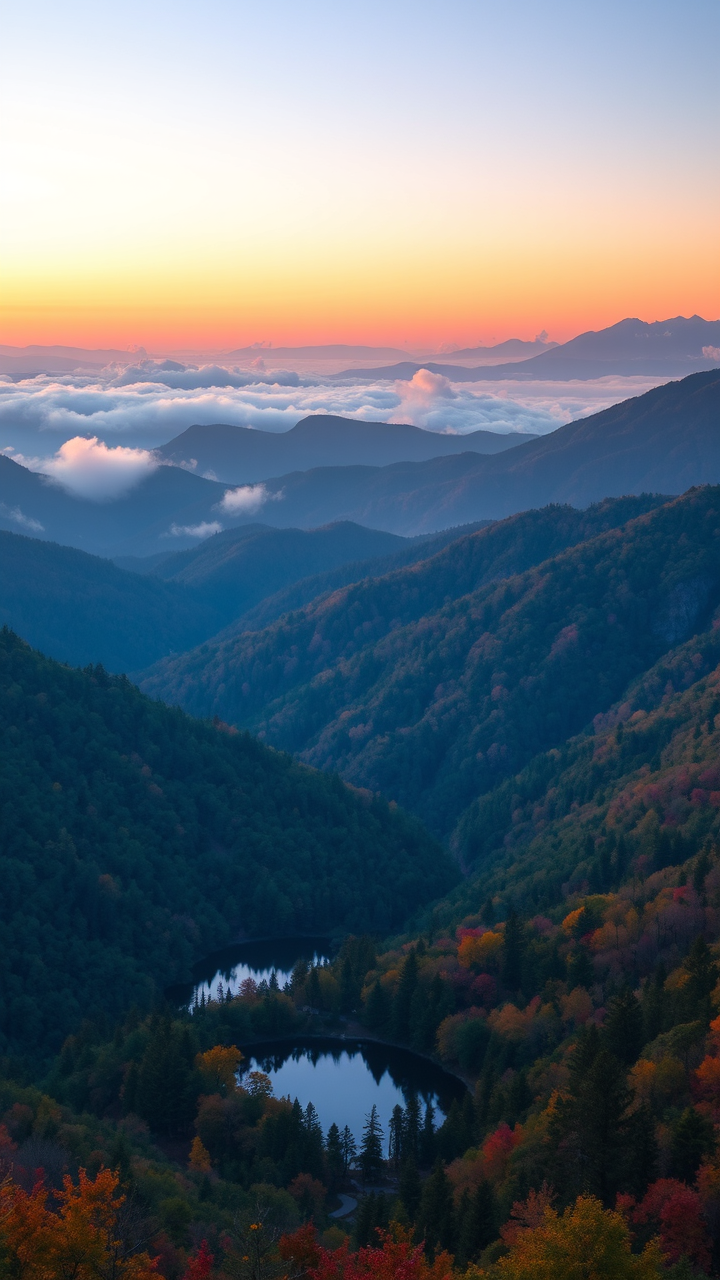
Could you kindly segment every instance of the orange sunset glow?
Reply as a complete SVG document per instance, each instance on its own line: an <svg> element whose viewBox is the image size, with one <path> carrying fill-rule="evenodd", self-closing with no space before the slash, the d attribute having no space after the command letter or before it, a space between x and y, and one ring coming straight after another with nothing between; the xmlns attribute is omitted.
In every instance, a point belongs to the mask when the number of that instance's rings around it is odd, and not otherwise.
<svg viewBox="0 0 720 1280"><path fill-rule="evenodd" d="M708 162L714 148L711 59L669 15L648 33L641 6L624 18L620 45L613 27L559 6L549 21L524 4L515 23L488 5L456 5L466 36L461 46L441 23L407 25L403 5L388 13L373 39L374 10L365 11L361 29L319 4L301 15L284 5L269 29L258 14L218 2L207 28L169 34L160 8L142 16L143 40L134 44L131 17L116 31L109 11L89 25L81 5L64 21L45 4L34 5L43 22L26 42L28 11L11 16L8 35L15 51L4 76L2 161L6 180L0 253L0 343L218 350L264 341L275 345L344 342L431 348L442 343L474 344L547 331L558 341L631 315L650 321L680 314L714 316L719 308L718 168ZM658 77L672 55L676 89L667 100Z"/></svg>

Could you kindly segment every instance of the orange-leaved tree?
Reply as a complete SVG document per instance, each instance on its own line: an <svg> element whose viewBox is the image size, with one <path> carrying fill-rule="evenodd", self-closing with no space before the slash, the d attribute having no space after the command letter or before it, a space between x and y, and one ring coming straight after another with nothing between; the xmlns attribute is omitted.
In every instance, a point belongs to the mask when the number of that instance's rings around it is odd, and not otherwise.
<svg viewBox="0 0 720 1280"><path fill-rule="evenodd" d="M124 1236L118 1217L126 1198L118 1193L118 1175L104 1168L91 1180L81 1168L77 1185L66 1175L62 1191L50 1192L40 1180L29 1193L7 1178L0 1188L0 1238L10 1274L17 1272L25 1280L112 1280L156 1280L156 1267L146 1252L136 1251Z"/></svg>
<svg viewBox="0 0 720 1280"><path fill-rule="evenodd" d="M629 1226L621 1213L604 1209L602 1203L592 1196L579 1197L561 1216L552 1207L546 1207L540 1225L519 1232L507 1255L486 1273L500 1280L585 1280L660 1280L663 1259L654 1241L639 1256L632 1254ZM471 1268L467 1276L483 1274Z"/></svg>
<svg viewBox="0 0 720 1280"><path fill-rule="evenodd" d="M243 1059L243 1053L235 1046L227 1046L217 1045L203 1053L196 1055L195 1064L203 1079L204 1086L212 1093L219 1093L223 1095L234 1092L237 1087L237 1073L239 1066Z"/></svg>

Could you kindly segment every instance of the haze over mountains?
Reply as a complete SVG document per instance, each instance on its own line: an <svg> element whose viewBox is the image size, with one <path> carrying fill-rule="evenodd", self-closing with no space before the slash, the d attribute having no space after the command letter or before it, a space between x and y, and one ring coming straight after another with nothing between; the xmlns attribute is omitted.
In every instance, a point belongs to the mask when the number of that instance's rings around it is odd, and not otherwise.
<svg viewBox="0 0 720 1280"><path fill-rule="evenodd" d="M666 321L647 323L637 319L627 319L598 332L591 331L524 361L502 364L486 364L460 369L454 365L452 355L443 361L420 364L408 360L389 366L349 370L337 376L365 377L369 381L411 379L421 366L458 382L503 379L520 381L534 380L592 379L612 375L630 376L642 374L661 377L681 377L692 372L705 370L720 364L720 321L707 321L698 315L690 318L678 317Z"/></svg>
<svg viewBox="0 0 720 1280"><path fill-rule="evenodd" d="M407 537L507 515L554 501L583 506L606 497L645 492L679 493L693 485L720 481L720 442L717 426L720 403L720 371L712 370L668 384L538 438L489 456L471 452L385 466L328 466L295 471L233 489L177 466L155 465L151 457L144 479L113 501L95 501L69 493L56 482L0 456L0 528L31 533L109 556L154 554L195 544L202 537L257 520L278 527L315 528L338 521L349 521ZM323 418L315 418L308 430L322 433L327 429Z"/></svg>
<svg viewBox="0 0 720 1280"><path fill-rule="evenodd" d="M110 672L135 672L169 654L182 652L224 630L257 627L340 586L429 557L464 531L454 530L428 538L406 539L347 523L311 531L280 530L256 524L218 534L186 552L165 552L155 556L119 558L118 563L58 544L0 531L0 626L6 625L48 656L80 667L98 661Z"/></svg>
<svg viewBox="0 0 720 1280"><path fill-rule="evenodd" d="M423 430L412 425L358 420L325 414L308 416L286 433L274 433L224 424L191 427L156 451L163 460L221 481L234 484L251 483L296 470L305 471L316 467L357 465L380 466L403 461L418 461L467 452L491 454L513 447L534 436L478 430L462 436Z"/></svg>

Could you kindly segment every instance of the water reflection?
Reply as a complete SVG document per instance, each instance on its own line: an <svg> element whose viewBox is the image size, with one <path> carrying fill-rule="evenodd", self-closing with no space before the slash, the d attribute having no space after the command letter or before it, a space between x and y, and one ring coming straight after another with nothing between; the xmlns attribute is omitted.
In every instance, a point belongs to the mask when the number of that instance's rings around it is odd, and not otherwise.
<svg viewBox="0 0 720 1280"><path fill-rule="evenodd" d="M271 1043L252 1046L242 1066L242 1074L258 1069L270 1077L276 1097L297 1098L303 1108L312 1101L325 1133L332 1122L350 1128L357 1142L361 1140L364 1121L372 1106L376 1105L385 1136L386 1151L390 1117L396 1104L406 1107L411 1096L417 1096L424 1110L428 1103L435 1110L435 1124L443 1122L454 1098L462 1101L465 1091L463 1083L432 1063L408 1051L372 1042L342 1041L324 1038Z"/></svg>
<svg viewBox="0 0 720 1280"><path fill-rule="evenodd" d="M295 964L301 960L316 964L322 963L331 958L333 953L332 943L327 937L313 936L251 941L237 944L211 954L195 966L193 982L172 987L166 991L169 999L189 1007L203 996L217 998L219 987L236 995L244 979L251 978L258 983L263 980L270 982L273 972L281 989L289 980Z"/></svg>

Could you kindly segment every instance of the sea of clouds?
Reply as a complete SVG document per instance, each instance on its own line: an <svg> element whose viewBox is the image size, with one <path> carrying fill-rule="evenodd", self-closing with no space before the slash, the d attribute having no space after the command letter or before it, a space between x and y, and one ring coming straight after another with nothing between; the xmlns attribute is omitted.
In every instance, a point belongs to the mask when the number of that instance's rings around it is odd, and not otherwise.
<svg viewBox="0 0 720 1280"><path fill-rule="evenodd" d="M542 434L648 389L656 379L607 377L590 382L538 383L456 383L422 368L410 381L366 383L315 377L291 371L266 370L261 359L250 369L149 360L130 366L110 366L99 374L44 375L19 380L0 374L0 452L33 469L44 471L73 492L104 500L125 492L159 463L151 451L194 424L228 423L273 432L286 432L307 414L324 412L364 420L410 423L426 430L462 434L477 430Z"/></svg>

